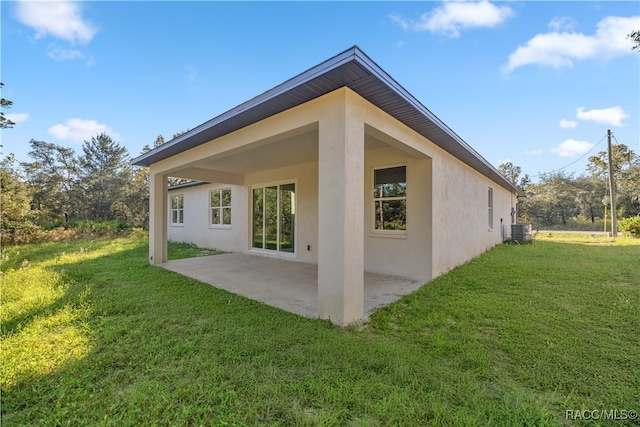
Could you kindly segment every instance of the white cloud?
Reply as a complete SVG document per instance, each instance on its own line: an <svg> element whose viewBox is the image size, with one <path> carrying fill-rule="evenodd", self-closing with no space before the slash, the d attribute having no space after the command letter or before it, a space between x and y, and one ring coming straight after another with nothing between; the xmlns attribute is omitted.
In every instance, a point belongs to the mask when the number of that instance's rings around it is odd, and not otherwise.
<svg viewBox="0 0 640 427"><path fill-rule="evenodd" d="M50 46L48 52L48 56L53 59L59 61L69 60L76 59L83 59L84 55L79 50L73 49L65 49L59 48L55 46Z"/></svg>
<svg viewBox="0 0 640 427"><path fill-rule="evenodd" d="M394 23L406 30L427 31L434 33L440 33L453 38L459 38L461 30L470 28L487 27L491 28L496 26L515 14L509 6L498 6L486 0L469 2L447 1L441 6L435 9L432 12L421 15L420 20L416 21L405 19L397 15L391 15L390 17Z"/></svg>
<svg viewBox="0 0 640 427"><path fill-rule="evenodd" d="M640 27L640 16L633 17L607 17L598 22L595 35L587 35L575 32L553 32L536 35L525 44L518 47L509 57L508 64L504 67L505 71L511 71L522 66L534 64L549 66L553 68L572 67L575 61L598 57L604 59L627 54L633 54L631 40L626 37L631 29ZM550 26L557 26L560 24L551 22Z"/></svg>
<svg viewBox="0 0 640 427"><path fill-rule="evenodd" d="M389 16L393 23L397 24L399 26L403 29L405 30L409 30L414 23L412 21L404 19L401 16L394 14L389 15Z"/></svg>
<svg viewBox="0 0 640 427"><path fill-rule="evenodd" d="M109 127L107 125L98 123L94 120L85 120L78 118L73 118L68 120L67 120L65 124L57 124L48 129L49 134L59 140L66 140L74 142L81 142L92 139L91 138L103 132L108 134L114 139L120 139L120 136Z"/></svg>
<svg viewBox="0 0 640 427"><path fill-rule="evenodd" d="M573 129L577 127L578 123L579 122L563 119L562 119L559 124L559 126L565 129Z"/></svg>
<svg viewBox="0 0 640 427"><path fill-rule="evenodd" d="M561 143L556 147L551 149L550 151L562 157L572 157L578 155L584 154L593 148L594 144L587 141L583 141L568 139Z"/></svg>
<svg viewBox="0 0 640 427"><path fill-rule="evenodd" d="M594 109L585 111L584 107L578 107L576 117L581 120L587 120L619 127L623 126L622 120L629 117L619 105L611 108L601 109Z"/></svg>
<svg viewBox="0 0 640 427"><path fill-rule="evenodd" d="M569 17L564 16L562 17L556 17L552 19L549 23L549 27L556 32L563 30L570 30L575 29L576 23L573 19Z"/></svg>
<svg viewBox="0 0 640 427"><path fill-rule="evenodd" d="M596 37L599 41L601 46L605 48L603 54L610 56L614 56L621 53L623 54L628 53L633 45L633 41L626 36L633 30L640 27L640 15L632 17L607 17L600 21L597 25ZM636 54L636 52L631 51L631 54Z"/></svg>
<svg viewBox="0 0 640 427"><path fill-rule="evenodd" d="M48 35L74 43L86 43L90 41L98 30L88 22L84 20L81 13L80 2L72 1L37 1L22 0L17 3L16 10L18 19L24 24L34 29L36 33L35 37L39 39Z"/></svg>
<svg viewBox="0 0 640 427"><path fill-rule="evenodd" d="M12 114L7 114L5 117L9 120L17 124L18 123L24 122L28 120L30 114L26 113L10 113Z"/></svg>
<svg viewBox="0 0 640 427"><path fill-rule="evenodd" d="M544 151L544 149L537 149L533 150L525 150L524 154L528 156L534 156L541 155Z"/></svg>

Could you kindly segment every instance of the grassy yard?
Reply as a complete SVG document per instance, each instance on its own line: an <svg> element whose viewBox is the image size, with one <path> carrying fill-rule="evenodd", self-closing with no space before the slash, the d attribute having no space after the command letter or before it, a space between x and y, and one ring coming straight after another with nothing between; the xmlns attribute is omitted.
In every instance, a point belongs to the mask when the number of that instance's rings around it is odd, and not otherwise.
<svg viewBox="0 0 640 427"><path fill-rule="evenodd" d="M323 321L303 318L226 292L147 264L147 240L138 238L62 242L5 247L2 254L2 346L1 351L2 425L41 426L236 425L342 425L352 426L499 425L640 425L629 411L640 411L640 240L545 235L529 245L502 245L373 315L369 324L342 329ZM566 410L616 410L622 421L567 421ZM210 253L187 245L171 245L170 254L181 257Z"/></svg>

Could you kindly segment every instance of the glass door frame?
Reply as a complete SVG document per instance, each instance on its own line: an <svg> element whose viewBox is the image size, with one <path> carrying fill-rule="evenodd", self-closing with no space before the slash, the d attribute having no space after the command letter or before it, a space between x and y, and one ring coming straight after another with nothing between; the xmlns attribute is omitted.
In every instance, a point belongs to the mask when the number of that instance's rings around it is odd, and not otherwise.
<svg viewBox="0 0 640 427"><path fill-rule="evenodd" d="M249 225L248 223L249 250L266 254L287 257L296 257L298 220L297 216L298 206L298 179L289 179L257 184L249 186L248 197L249 198L248 209ZM281 197L281 186L294 185L294 199L292 207L293 214L292 233L293 243L292 251L285 251L281 249L281 217L282 209L280 201ZM265 220L266 214L265 209L266 189L276 187L277 200L276 231L277 238L276 243L276 249L267 249L265 224ZM262 224L262 248L255 247L254 224L254 190L262 190L262 215L263 219Z"/></svg>

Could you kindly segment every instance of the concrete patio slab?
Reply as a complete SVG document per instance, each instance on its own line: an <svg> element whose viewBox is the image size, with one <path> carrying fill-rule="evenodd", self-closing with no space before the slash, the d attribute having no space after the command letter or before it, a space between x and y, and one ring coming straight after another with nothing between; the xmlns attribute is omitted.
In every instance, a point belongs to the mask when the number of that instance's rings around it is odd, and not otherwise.
<svg viewBox="0 0 640 427"><path fill-rule="evenodd" d="M163 268L245 297L300 315L314 318L318 317L317 278L317 265L245 253L224 253L216 255L169 261L161 265ZM421 287L423 283L405 278L365 272L364 282L364 302L365 320L377 309L393 302Z"/></svg>

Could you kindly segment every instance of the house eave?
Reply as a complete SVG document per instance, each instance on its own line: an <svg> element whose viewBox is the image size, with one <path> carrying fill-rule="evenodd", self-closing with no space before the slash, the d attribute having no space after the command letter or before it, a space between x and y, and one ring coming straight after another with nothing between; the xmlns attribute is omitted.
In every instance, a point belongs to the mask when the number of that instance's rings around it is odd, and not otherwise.
<svg viewBox="0 0 640 427"><path fill-rule="evenodd" d="M355 46L326 61L243 103L152 150L132 160L132 164L138 166L148 166L185 151L324 95L342 87L347 87L468 165L513 193L520 194L519 190L468 144L415 98L356 46Z"/></svg>
<svg viewBox="0 0 640 427"><path fill-rule="evenodd" d="M202 185L209 184L209 182L203 181L190 181L185 183L179 184L171 185L168 187L168 191L170 191L187 188L198 186Z"/></svg>

